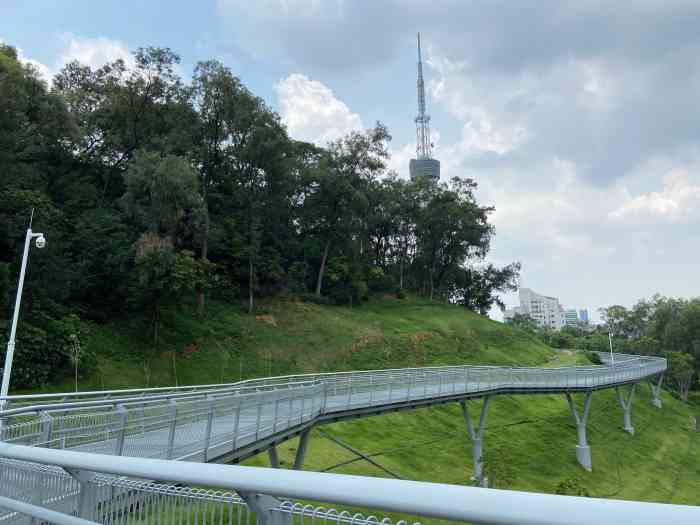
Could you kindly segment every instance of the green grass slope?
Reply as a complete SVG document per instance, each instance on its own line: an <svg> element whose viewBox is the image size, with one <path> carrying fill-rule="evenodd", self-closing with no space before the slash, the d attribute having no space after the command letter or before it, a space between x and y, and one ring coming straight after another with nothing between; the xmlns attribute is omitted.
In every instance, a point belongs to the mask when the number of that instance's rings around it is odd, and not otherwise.
<svg viewBox="0 0 700 525"><path fill-rule="evenodd" d="M582 355L555 352L525 334L456 307L417 300L382 299L352 309L293 302L271 302L256 316L249 316L221 304L212 304L204 320L180 310L167 313L160 348L155 352L143 337L140 324L120 322L110 326L91 326L89 344L99 354L100 370L80 384L80 389L173 385L176 377L179 384L223 382L254 377L305 372L458 364L505 364L563 366L582 362ZM651 407L649 387L639 384L633 407L634 437L622 431L623 416L611 389L593 394L588 434L593 456L593 473L584 472L575 461L576 428L563 395L499 396L492 400L484 439L486 467L493 485L503 488L555 493L559 485L570 480L593 496L693 504L700 504L700 449L697 433L691 429L691 416L697 415L694 406L685 405L663 392L664 409ZM312 470L462 484L468 484L472 469L470 445L464 420L457 404L353 420L314 429L304 468ZM292 464L296 441L281 444L279 452L284 467ZM267 465L267 455L260 455L246 462L252 465ZM347 444L370 458L371 462L348 449ZM481 402L471 401L475 418ZM71 388L69 381L54 388Z"/></svg>

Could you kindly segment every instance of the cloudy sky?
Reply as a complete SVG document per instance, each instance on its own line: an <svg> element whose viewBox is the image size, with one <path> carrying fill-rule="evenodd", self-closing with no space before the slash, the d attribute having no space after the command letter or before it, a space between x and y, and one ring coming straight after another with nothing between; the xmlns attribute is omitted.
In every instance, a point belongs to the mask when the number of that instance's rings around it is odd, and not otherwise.
<svg viewBox="0 0 700 525"><path fill-rule="evenodd" d="M628 305L654 293L686 297L700 295L696 266L699 257L700 203L700 3L696 0L554 1L483 0L288 0L114 1L4 0L0 5L0 39L17 47L47 77L72 58L96 65L128 54L141 45L169 46L182 56L182 75L189 75L198 59L219 58L257 94L279 111L293 137L320 143L382 120L392 132L393 167L404 177L415 148L415 35L422 32L428 102L443 179L459 175L478 180L480 202L497 207L492 219L497 229L490 259L501 265L516 260L523 264L522 285L559 297L564 306L596 308L613 303Z"/></svg>

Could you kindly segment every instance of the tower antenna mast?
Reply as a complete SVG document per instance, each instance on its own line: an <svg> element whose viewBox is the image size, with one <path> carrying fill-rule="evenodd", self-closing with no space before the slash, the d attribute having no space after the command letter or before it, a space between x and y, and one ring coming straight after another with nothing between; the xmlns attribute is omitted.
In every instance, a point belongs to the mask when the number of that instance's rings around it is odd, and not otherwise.
<svg viewBox="0 0 700 525"><path fill-rule="evenodd" d="M430 116L426 114L425 89L424 84L421 53L420 32L417 36L418 48L418 73L417 84L418 106L418 115L415 119L417 138L417 159L422 160L431 158L432 150L430 139Z"/></svg>

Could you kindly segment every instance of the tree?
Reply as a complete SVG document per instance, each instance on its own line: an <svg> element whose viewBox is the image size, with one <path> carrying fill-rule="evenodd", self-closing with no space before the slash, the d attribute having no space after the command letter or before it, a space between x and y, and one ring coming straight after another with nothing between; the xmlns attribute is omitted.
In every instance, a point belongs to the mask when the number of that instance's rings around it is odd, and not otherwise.
<svg viewBox="0 0 700 525"><path fill-rule="evenodd" d="M416 229L417 243L417 258L428 273L429 296L432 301L436 291L449 278L453 278L469 257L482 258L487 253L493 228L488 224L487 217L492 208L478 206L473 193L477 185L472 179L453 178L449 188L426 188L424 205L419 211Z"/></svg>
<svg viewBox="0 0 700 525"><path fill-rule="evenodd" d="M521 265L517 263L513 263L502 268L497 268L492 264L488 264L480 268L476 267L467 267L458 273L450 295L461 305L486 316L495 303L501 310L505 310L505 305L496 293L517 291L518 281Z"/></svg>
<svg viewBox="0 0 700 525"><path fill-rule="evenodd" d="M199 273L210 271L205 261L196 266L191 259L191 252L179 253L179 249L201 224L202 200L199 192L198 175L186 159L170 155L161 158L157 153L139 152L125 174L126 191L122 201L128 216L144 231L136 244L136 254L134 260L138 276L136 282L141 290L141 297L151 311L151 325L154 336L154 343L158 345L161 307L163 299L174 297L198 283L206 281Z"/></svg>
<svg viewBox="0 0 700 525"><path fill-rule="evenodd" d="M321 159L320 167L317 172L318 178L314 183L312 192L306 197L304 204L305 230L315 238L321 251L315 289L315 295L321 296L324 274L328 258L334 244L348 244L354 239L360 239L360 245L367 236L367 226L365 214L369 205L367 191L370 185L386 168L385 162L388 157L387 143L391 138L385 126L378 122L375 127L363 133L353 132L343 138L328 145L328 155ZM359 252L363 253L364 247L360 246Z"/></svg>
<svg viewBox="0 0 700 525"><path fill-rule="evenodd" d="M695 374L694 361L692 355L677 351L672 351L666 353L669 377L678 389L679 394L682 400L687 402L690 388Z"/></svg>

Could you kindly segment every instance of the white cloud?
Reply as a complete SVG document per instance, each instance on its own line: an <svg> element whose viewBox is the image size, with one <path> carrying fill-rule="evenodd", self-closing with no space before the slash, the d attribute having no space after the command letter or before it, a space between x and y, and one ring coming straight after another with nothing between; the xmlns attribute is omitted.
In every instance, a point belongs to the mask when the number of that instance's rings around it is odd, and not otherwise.
<svg viewBox="0 0 700 525"><path fill-rule="evenodd" d="M654 191L627 198L620 207L616 208L608 214L609 218L616 221L665 220L672 222L678 222L688 218L692 213L696 211L700 202L700 184L693 182L687 170L682 168L673 170L663 177L663 189L659 191Z"/></svg>
<svg viewBox="0 0 700 525"><path fill-rule="evenodd" d="M304 75L295 73L279 81L274 87L278 99L281 117L293 138L324 145L328 142L339 138L351 131L362 129L362 123L359 115L351 111L346 104L337 98L332 90L319 81L309 79Z"/></svg>
<svg viewBox="0 0 700 525"><path fill-rule="evenodd" d="M67 37L68 41L65 49L60 56L59 63L62 65L74 60L78 61L82 64L95 68L103 65L108 62L112 62L118 59L122 59L129 66L134 65L134 58L126 45L120 41L109 39L104 37L94 38L78 38L69 34Z"/></svg>

